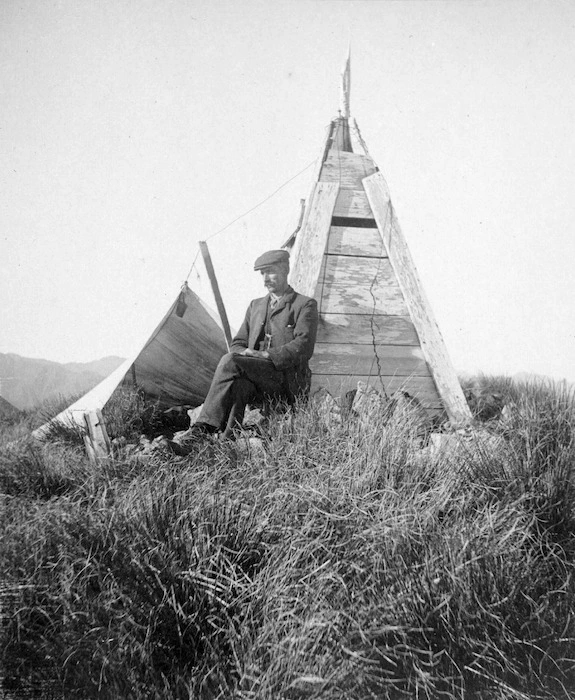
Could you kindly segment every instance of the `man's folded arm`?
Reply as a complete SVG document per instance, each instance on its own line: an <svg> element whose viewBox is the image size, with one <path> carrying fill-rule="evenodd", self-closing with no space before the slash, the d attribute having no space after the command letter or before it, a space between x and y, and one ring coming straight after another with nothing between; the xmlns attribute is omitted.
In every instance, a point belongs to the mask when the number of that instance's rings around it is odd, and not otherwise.
<svg viewBox="0 0 575 700"><path fill-rule="evenodd" d="M279 347L269 349L268 353L276 369L283 370L300 363L305 360L309 360L313 354L314 347L317 333L318 317L317 303L315 299L310 298L301 309L297 317L294 329L294 339Z"/></svg>

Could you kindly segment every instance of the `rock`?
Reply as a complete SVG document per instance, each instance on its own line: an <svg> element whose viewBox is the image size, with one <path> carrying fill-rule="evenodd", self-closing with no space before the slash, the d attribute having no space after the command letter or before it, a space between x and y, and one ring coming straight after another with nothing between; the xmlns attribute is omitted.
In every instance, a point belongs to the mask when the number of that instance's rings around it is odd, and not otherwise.
<svg viewBox="0 0 575 700"><path fill-rule="evenodd" d="M351 409L354 414L365 420L376 416L380 416L384 414L387 404L386 400L377 390L372 387L368 386L362 381L358 381L358 386L357 391L354 397Z"/></svg>
<svg viewBox="0 0 575 700"><path fill-rule="evenodd" d="M189 405L180 405L178 406L173 406L163 411L162 422L163 425L172 429L172 430L188 428L189 416Z"/></svg>
<svg viewBox="0 0 575 700"><path fill-rule="evenodd" d="M445 456L457 458L463 457L476 456L493 452L499 449L504 441L502 437L482 428L474 428L469 426L446 433L431 433L430 437L429 454L433 456Z"/></svg>
<svg viewBox="0 0 575 700"><path fill-rule="evenodd" d="M193 436L190 433L189 429L181 431L180 431L174 434L172 440L174 442L181 444Z"/></svg>
<svg viewBox="0 0 575 700"><path fill-rule="evenodd" d="M504 406L504 400L501 394L491 391L476 383L463 392L473 415L476 419L485 422L490 420L499 418Z"/></svg>
<svg viewBox="0 0 575 700"><path fill-rule="evenodd" d="M125 436L121 436L111 440L112 452L115 457L119 459L124 459L134 454L140 447L132 443L128 443Z"/></svg>
<svg viewBox="0 0 575 700"><path fill-rule="evenodd" d="M319 416L328 424L332 422L339 424L343 422L342 420L341 409L337 401L326 389L322 388L317 391L312 397L312 401L316 408Z"/></svg>
<svg viewBox="0 0 575 700"><path fill-rule="evenodd" d="M510 402L505 404L501 412L499 419L502 424L506 426L511 426L515 424L520 418L520 410L516 403Z"/></svg>
<svg viewBox="0 0 575 700"><path fill-rule="evenodd" d="M198 420L200 414L203 407L203 403L201 405L187 411L190 421L190 427L195 424Z"/></svg>
<svg viewBox="0 0 575 700"><path fill-rule="evenodd" d="M245 437L240 435L236 439L233 444L238 454L245 456L252 456L265 453L265 449L261 438L249 436Z"/></svg>
<svg viewBox="0 0 575 700"><path fill-rule="evenodd" d="M264 422L266 418L262 412L259 408L252 408L247 410L245 414L243 424L245 427L256 426L260 426Z"/></svg>
<svg viewBox="0 0 575 700"><path fill-rule="evenodd" d="M416 397L412 396L406 391L397 391L392 396L386 408L386 423L393 418L395 420L402 419L409 422L414 427L416 435L422 443L427 443L430 434L433 428L433 419L423 407L420 400Z"/></svg>
<svg viewBox="0 0 575 700"><path fill-rule="evenodd" d="M189 430L179 432L174 435L172 440L168 441L168 446L175 455L184 456L190 454L193 448L193 446L198 440L198 433L188 429Z"/></svg>

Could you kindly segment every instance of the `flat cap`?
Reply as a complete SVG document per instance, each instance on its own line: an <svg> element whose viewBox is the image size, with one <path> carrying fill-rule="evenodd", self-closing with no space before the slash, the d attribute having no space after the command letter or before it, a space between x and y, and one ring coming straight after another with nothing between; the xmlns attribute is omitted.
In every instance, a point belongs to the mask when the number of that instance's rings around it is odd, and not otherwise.
<svg viewBox="0 0 575 700"><path fill-rule="evenodd" d="M264 253L256 259L254 266L254 270L257 271L268 266L278 264L289 264L289 253L285 250L272 250Z"/></svg>

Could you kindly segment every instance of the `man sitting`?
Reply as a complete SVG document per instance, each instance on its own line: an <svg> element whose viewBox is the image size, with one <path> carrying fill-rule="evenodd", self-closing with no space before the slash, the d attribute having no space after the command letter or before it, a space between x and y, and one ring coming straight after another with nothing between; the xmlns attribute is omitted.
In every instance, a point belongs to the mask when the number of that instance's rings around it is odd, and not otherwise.
<svg viewBox="0 0 575 700"><path fill-rule="evenodd" d="M246 404L265 397L293 402L295 397L309 393L311 374L308 363L313 353L317 330L318 314L316 301L295 291L288 285L289 255L286 250L271 250L255 260L254 271L260 271L268 294L251 302L240 330L232 341L230 352L222 357L217 367L197 423L191 428L190 433L210 433L222 431L224 437L232 437L234 429L242 425Z"/></svg>

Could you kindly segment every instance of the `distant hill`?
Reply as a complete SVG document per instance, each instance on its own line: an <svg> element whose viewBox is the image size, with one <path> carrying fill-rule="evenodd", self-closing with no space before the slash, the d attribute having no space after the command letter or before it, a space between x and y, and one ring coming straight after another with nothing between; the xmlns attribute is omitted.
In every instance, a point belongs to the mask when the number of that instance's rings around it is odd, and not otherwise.
<svg viewBox="0 0 575 700"><path fill-rule="evenodd" d="M37 406L45 401L80 395L92 388L123 362L123 358L112 356L85 363L61 363L40 359L26 358L13 353L4 354L0 353L0 365L1 395L9 402L19 409L28 409Z"/></svg>
<svg viewBox="0 0 575 700"><path fill-rule="evenodd" d="M14 418L20 414L20 411L13 405L0 395L0 420Z"/></svg>
<svg viewBox="0 0 575 700"><path fill-rule="evenodd" d="M125 359L115 356L107 356L107 357L85 363L65 363L63 366L73 372L81 373L92 372L104 378L117 368Z"/></svg>

